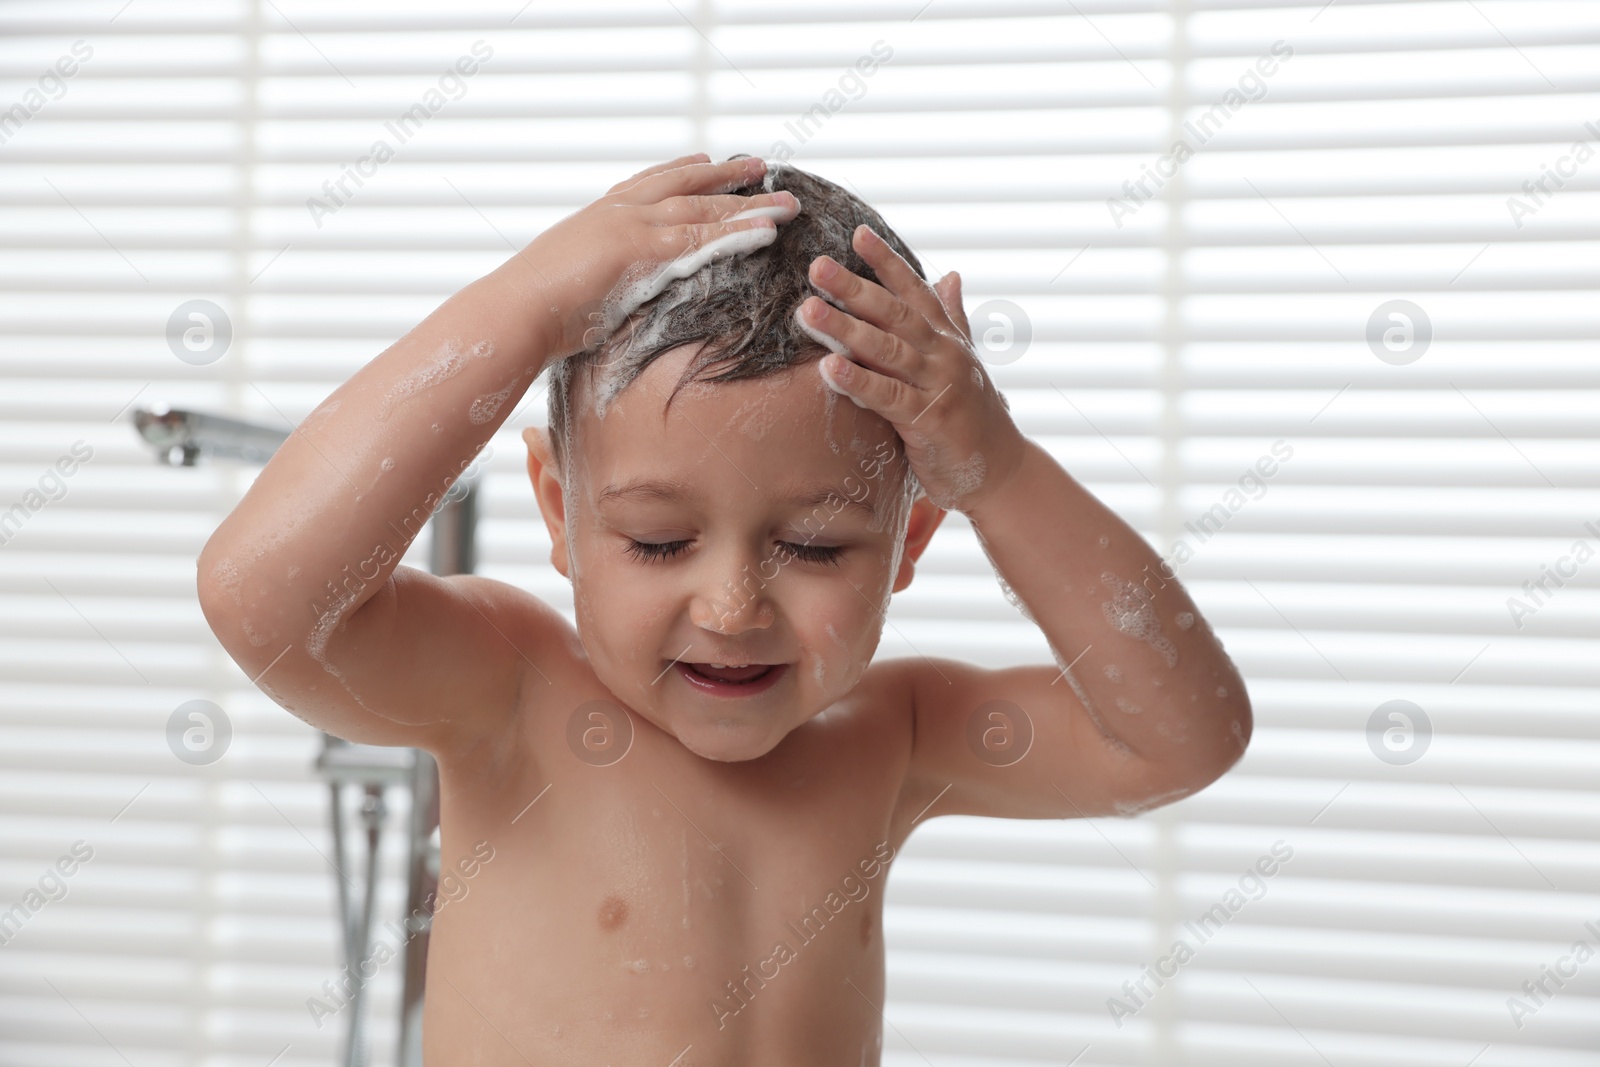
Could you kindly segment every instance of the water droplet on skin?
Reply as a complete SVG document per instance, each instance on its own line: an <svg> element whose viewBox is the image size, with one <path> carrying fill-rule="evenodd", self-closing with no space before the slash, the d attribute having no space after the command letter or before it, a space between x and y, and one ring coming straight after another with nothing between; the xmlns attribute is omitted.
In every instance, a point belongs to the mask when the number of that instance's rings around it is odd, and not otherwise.
<svg viewBox="0 0 1600 1067"><path fill-rule="evenodd" d="M1176 615L1174 620L1177 626L1183 630L1189 630L1194 624L1195 619L1193 614L1188 612L1181 612Z"/></svg>
<svg viewBox="0 0 1600 1067"><path fill-rule="evenodd" d="M434 423L431 427L432 431L436 433L442 432L442 427L439 423Z"/></svg>
<svg viewBox="0 0 1600 1067"><path fill-rule="evenodd" d="M468 412L469 421L475 425L481 425L493 419L515 388L516 382L501 390L475 399Z"/></svg>
<svg viewBox="0 0 1600 1067"><path fill-rule="evenodd" d="M396 383L380 403L376 417L377 421L386 421L397 407L419 394L457 375L465 368L467 358L487 358L493 354L493 345L485 339L464 352L455 341L446 341L429 361L416 368Z"/></svg>
<svg viewBox="0 0 1600 1067"><path fill-rule="evenodd" d="M1100 536L1098 543L1103 547L1108 547L1110 543L1109 537L1105 536Z"/></svg>
<svg viewBox="0 0 1600 1067"><path fill-rule="evenodd" d="M1169 668L1176 666L1178 659L1177 649L1161 632L1159 622L1151 604L1152 596L1144 587L1133 584L1109 572L1103 572L1100 580L1113 594L1112 599L1102 603L1102 611L1107 621L1119 631L1149 644L1160 654Z"/></svg>

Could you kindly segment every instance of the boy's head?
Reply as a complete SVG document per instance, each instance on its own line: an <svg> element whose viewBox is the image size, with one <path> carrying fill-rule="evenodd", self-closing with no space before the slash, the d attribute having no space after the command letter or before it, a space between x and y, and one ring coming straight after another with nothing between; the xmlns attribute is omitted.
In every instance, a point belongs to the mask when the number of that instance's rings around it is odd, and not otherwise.
<svg viewBox="0 0 1600 1067"><path fill-rule="evenodd" d="M922 274L917 258L870 207L842 188L785 164L770 163L766 182L744 192L791 190L802 206L765 249L715 261L640 307L597 347L549 368L549 431L527 430L530 476L553 543L552 562L573 584L579 634L593 670L619 699L702 756L723 760L756 759L856 685L878 642L889 595L910 583L913 565L944 514L921 495L891 423L829 390L814 364L827 350L799 326L793 313L816 290L807 279L811 262L824 253L869 281L877 278L851 246L852 231L866 222ZM748 688L707 688L688 664L775 664Z"/></svg>

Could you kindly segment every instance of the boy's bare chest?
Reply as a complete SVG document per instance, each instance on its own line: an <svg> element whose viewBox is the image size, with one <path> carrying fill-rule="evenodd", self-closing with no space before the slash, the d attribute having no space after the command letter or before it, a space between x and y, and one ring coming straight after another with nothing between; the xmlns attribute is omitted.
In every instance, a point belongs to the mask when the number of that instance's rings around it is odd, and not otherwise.
<svg viewBox="0 0 1600 1067"><path fill-rule="evenodd" d="M704 1064L725 1061L708 1053L715 1047L739 1063L747 1041L784 1040L841 1018L854 1023L836 1033L851 1063L875 1040L883 978L882 904L890 863L899 844L890 831L902 751L890 731L855 730L837 720L789 737L773 759L722 767L648 741L611 766L559 766L512 788L537 798L524 808L509 797L493 806L505 814L498 831L482 811L446 813L446 834L457 831L456 851L469 850L480 837L495 849L466 898L439 916L430 967L475 964L480 994L492 1000L513 991L529 1039L546 1048L628 1049L654 1056L669 1044L663 1062L697 1039Z"/></svg>

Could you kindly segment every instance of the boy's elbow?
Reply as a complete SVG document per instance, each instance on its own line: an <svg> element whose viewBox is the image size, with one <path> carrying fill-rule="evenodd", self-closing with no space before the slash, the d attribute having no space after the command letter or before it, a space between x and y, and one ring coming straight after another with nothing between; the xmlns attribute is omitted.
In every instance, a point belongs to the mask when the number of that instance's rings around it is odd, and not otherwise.
<svg viewBox="0 0 1600 1067"><path fill-rule="evenodd" d="M1217 710L1214 720L1216 726L1212 733L1211 757L1204 761L1204 780L1195 787L1203 788L1220 778L1240 761L1247 749L1253 733L1253 712L1248 694L1242 690L1234 697L1227 698Z"/></svg>

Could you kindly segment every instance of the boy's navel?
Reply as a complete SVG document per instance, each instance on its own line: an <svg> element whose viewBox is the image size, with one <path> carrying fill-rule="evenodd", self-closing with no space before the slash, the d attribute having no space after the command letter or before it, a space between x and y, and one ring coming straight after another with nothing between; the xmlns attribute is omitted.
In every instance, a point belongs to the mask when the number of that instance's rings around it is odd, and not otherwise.
<svg viewBox="0 0 1600 1067"><path fill-rule="evenodd" d="M626 902L619 896L613 894L606 897L601 903L598 909L597 918L600 929L607 932L613 931L625 924L628 916L628 907Z"/></svg>

